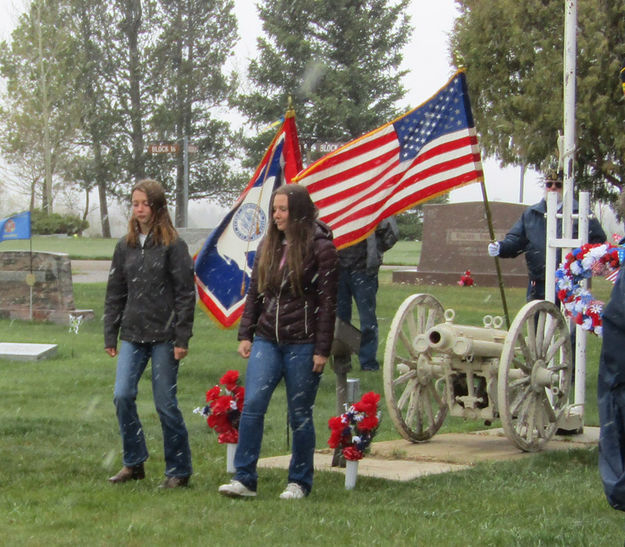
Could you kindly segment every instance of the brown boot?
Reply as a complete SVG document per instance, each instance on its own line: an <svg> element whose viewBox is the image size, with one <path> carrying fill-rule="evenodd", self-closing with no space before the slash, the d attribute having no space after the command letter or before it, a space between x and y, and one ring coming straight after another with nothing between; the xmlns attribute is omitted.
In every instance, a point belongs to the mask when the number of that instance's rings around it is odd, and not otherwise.
<svg viewBox="0 0 625 547"><path fill-rule="evenodd" d="M167 477L158 487L164 489L169 489L188 486L189 478L188 476L184 477Z"/></svg>
<svg viewBox="0 0 625 547"><path fill-rule="evenodd" d="M108 481L114 484L123 483L132 480L140 480L145 478L144 466L142 462L140 464L131 467L125 466L115 475L109 478Z"/></svg>

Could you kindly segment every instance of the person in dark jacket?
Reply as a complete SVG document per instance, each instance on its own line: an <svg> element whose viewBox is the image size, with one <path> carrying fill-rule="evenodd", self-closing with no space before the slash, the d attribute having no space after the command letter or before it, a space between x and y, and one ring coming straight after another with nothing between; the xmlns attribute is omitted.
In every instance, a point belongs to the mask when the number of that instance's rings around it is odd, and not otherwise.
<svg viewBox="0 0 625 547"><path fill-rule="evenodd" d="M552 174L545 179L545 198L525 210L520 218L510 230L502 241L489 243L488 252L491 257L513 258L525 252L529 280L527 292L527 301L536 300L544 300L545 296L546 229L546 194L555 191L558 195L558 203L560 207L562 196L562 179ZM589 223L589 243L602 243L607 239L600 223L593 217ZM573 237L577 237L577 220L573 227ZM578 203L573 202L573 212L578 213ZM558 220L558 236L561 236L561 221Z"/></svg>
<svg viewBox="0 0 625 547"><path fill-rule="evenodd" d="M127 235L119 240L115 248L107 285L104 316L105 352L112 357L118 356L114 398L123 447L123 468L108 480L116 484L145 478L144 462L149 458L142 426L137 413L136 402L139 381L150 359L152 364L152 385L154 401L160 420L164 437L165 479L160 486L164 488L174 488L187 485L192 472L191 457L187 430L176 399L179 361L187 355L194 317L195 295L193 264L186 243L178 236L167 210L165 194L161 185L154 180L142 180L134 187L132 193L132 214ZM117 347L118 334L121 341L119 353Z"/></svg>
<svg viewBox="0 0 625 547"><path fill-rule="evenodd" d="M625 354L624 350L625 330L625 280L622 266L609 300L602 313L602 344L599 367L597 392L600 427L599 448L599 468L607 500L613 508L625 511ZM625 241L621 241L621 246Z"/></svg>
<svg viewBox="0 0 625 547"><path fill-rule="evenodd" d="M399 231L395 218L391 217L380 222L373 233L364 240L339 251L339 280L337 300L337 316L343 321L351 324L352 312L352 301L355 302L358 312L361 335L360 345L358 354L361 370L366 371L379 371L379 363L377 359L378 341L378 326L376 308L379 269L383 261L383 253L391 248L398 241ZM351 357L336 355L334 361L335 370L348 372L351 368Z"/></svg>
<svg viewBox="0 0 625 547"><path fill-rule="evenodd" d="M625 331L625 279L622 265L611 293L609 301L603 309L602 318L602 343L598 373L597 394L600 427L599 444L599 468L606 498L614 509L625 511L625 353L624 349ZM621 194L617 206L617 212L620 218L625 218L625 194ZM625 245L625 238L619 242L620 247Z"/></svg>
<svg viewBox="0 0 625 547"><path fill-rule="evenodd" d="M285 379L289 421L292 431L292 455L288 473L288 483L280 499L298 499L308 495L312 488L315 435L313 420L313 407L321 375L330 355L335 319L337 276L337 255L329 228L316 219L317 211L305 187L290 184L278 188L271 197L272 222L255 258L247 297L238 332L238 353L248 361L245 383L245 399L239 426L239 439L234 461L236 472L232 481L219 487L220 494L233 497L254 497L257 489L257 465L262 441L264 417L274 390L281 379Z"/></svg>

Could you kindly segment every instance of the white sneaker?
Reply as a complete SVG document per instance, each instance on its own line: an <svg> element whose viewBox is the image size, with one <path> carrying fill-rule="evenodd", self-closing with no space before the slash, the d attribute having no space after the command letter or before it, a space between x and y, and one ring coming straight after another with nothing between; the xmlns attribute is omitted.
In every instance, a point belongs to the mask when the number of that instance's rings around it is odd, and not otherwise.
<svg viewBox="0 0 625 547"><path fill-rule="evenodd" d="M280 499L300 499L305 497L306 495L304 491L300 485L296 483L288 483L288 484L284 491L279 495Z"/></svg>
<svg viewBox="0 0 625 547"><path fill-rule="evenodd" d="M250 489L240 482L236 480L231 480L230 483L221 485L218 490L219 493L226 496L235 498L244 497L254 497L258 494L256 492Z"/></svg>

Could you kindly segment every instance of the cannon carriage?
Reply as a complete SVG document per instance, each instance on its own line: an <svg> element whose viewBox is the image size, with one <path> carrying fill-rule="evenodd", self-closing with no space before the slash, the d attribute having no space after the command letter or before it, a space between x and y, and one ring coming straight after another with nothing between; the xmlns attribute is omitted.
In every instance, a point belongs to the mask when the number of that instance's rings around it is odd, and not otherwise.
<svg viewBox="0 0 625 547"><path fill-rule="evenodd" d="M552 438L567 409L572 376L572 353L567 322L557 306L547 301L531 301L521 309L507 331L502 328L502 318L486 316L482 327L456 324L453 310L445 310L436 298L427 294L413 294L402 303L394 317L389 331L384 358L384 389L389 414L398 432L410 442L427 441L440 429L447 415L483 420L487 424L500 418L505 435L519 448L525 451L538 451Z"/></svg>

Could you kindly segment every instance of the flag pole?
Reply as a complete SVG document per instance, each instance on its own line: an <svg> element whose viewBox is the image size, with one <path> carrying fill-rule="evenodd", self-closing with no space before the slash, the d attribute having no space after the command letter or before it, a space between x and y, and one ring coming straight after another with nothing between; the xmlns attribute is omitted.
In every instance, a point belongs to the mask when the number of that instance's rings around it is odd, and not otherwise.
<svg viewBox="0 0 625 547"><path fill-rule="evenodd" d="M494 257L498 281L507 328L510 329L510 321L505 294L502 274L498 257ZM491 213L484 180L482 178L481 182L481 186L487 222L491 241L495 242L496 240L493 226Z"/></svg>
<svg viewBox="0 0 625 547"><path fill-rule="evenodd" d="M29 254L30 262L29 295L30 295L29 302L29 319L32 323L33 317L33 287L34 283L33 276L33 265L32 242L32 234L29 229Z"/></svg>

